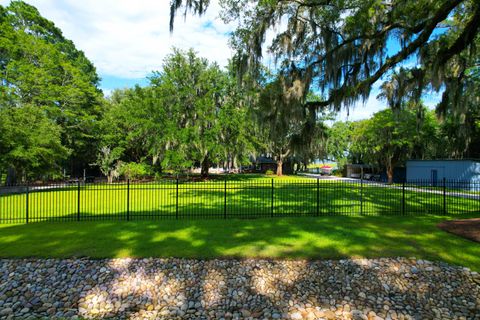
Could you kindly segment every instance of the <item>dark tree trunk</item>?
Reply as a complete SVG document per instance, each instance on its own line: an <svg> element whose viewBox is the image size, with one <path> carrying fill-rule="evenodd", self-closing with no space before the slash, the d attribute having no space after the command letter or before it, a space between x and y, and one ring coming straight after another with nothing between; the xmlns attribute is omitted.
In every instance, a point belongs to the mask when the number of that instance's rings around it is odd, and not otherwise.
<svg viewBox="0 0 480 320"><path fill-rule="evenodd" d="M7 186L14 185L17 183L16 172L14 168L13 167L9 167L7 171L6 184Z"/></svg>
<svg viewBox="0 0 480 320"><path fill-rule="evenodd" d="M202 163L201 164L201 177L204 178L208 178L209 174L209 168L210 164L208 156L208 154L204 159Z"/></svg>
<svg viewBox="0 0 480 320"><path fill-rule="evenodd" d="M159 164L158 167L158 173L162 174L163 172L163 168L161 164Z"/></svg>

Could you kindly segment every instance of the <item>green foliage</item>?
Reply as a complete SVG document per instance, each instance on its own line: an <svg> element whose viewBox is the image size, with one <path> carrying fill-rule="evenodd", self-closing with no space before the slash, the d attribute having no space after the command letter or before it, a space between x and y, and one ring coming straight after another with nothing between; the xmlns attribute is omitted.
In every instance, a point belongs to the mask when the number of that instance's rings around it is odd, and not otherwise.
<svg viewBox="0 0 480 320"><path fill-rule="evenodd" d="M69 150L61 144L61 128L50 120L41 109L30 105L26 105L19 107L14 107L0 108L0 145L1 149L0 156L0 168L13 168L21 178L38 178L44 176L50 176L56 172L60 172L59 163L69 155Z"/></svg>
<svg viewBox="0 0 480 320"><path fill-rule="evenodd" d="M119 169L120 162L119 164L118 160L120 159L123 149L119 147L114 148L113 151L109 146L105 146L100 149L97 157L97 161L93 165L98 166L101 171L104 175L108 177L108 182L112 183L114 178L118 178L120 174Z"/></svg>
<svg viewBox="0 0 480 320"><path fill-rule="evenodd" d="M224 162L226 168L236 168L243 164L250 164L250 156L260 149L262 144L262 139L259 135L259 127L254 120L253 107L256 101L257 89L240 86L235 76L235 68L234 64L231 60L223 75L225 79L225 88L220 110L218 114L218 118L221 125L220 143L222 147L222 154L219 159Z"/></svg>
<svg viewBox="0 0 480 320"><path fill-rule="evenodd" d="M189 167L197 160L202 166L202 173L209 174L203 170L209 166L211 161L216 161L221 150L218 143L221 127L217 117L222 97L223 81L221 71L217 65L210 65L207 60L197 57L193 50L184 53L174 48L174 52L165 59L162 73L154 75L151 80L163 99L164 105L168 107L171 115L169 128L174 132L167 133L171 145L164 160L165 165L177 168Z"/></svg>
<svg viewBox="0 0 480 320"><path fill-rule="evenodd" d="M140 163L131 162L129 163L123 163L120 165L119 172L120 175L125 177L126 180L135 180L139 179L144 178L151 175L151 168L147 165Z"/></svg>
<svg viewBox="0 0 480 320"><path fill-rule="evenodd" d="M164 167L171 168L179 171L190 167L197 163L202 167L202 175L208 175L208 167L213 163L230 159L242 157L249 146L247 138L248 119L245 106L241 104L242 96L234 85L230 73L221 71L217 64L211 64L205 59L199 58L192 50L185 52L176 49L165 59L162 73L156 73L151 79L152 89L161 99L166 115L163 124L166 131L165 151L162 163Z"/></svg>
<svg viewBox="0 0 480 320"><path fill-rule="evenodd" d="M478 96L478 53L480 21L480 6L476 0L449 1L417 0L383 2L350 0L344 1L254 1L222 0L220 16L227 22L235 21L238 27L232 34L231 43L236 52L236 64L240 76L249 72L256 74L260 68L264 50L267 46L277 63L277 69L286 77L284 92L293 91L297 98L316 108L333 107L337 110L351 106L356 102L369 96L372 85L383 78L389 78L382 86L382 95L392 108L399 109L408 101L420 103L422 95L432 89L437 92L443 91L441 103L436 108L445 121L443 127L445 157L478 157L480 153L480 142ZM210 1L187 2L178 0L171 8L171 28L175 11L182 9L193 9L194 14L202 14ZM332 135L327 152L339 159L344 159L342 152L348 148L343 137ZM324 95L324 99L308 101L308 94L313 90ZM420 62L412 67L405 67L407 61L415 58ZM395 42L398 49L395 53L390 49ZM265 35L273 30L273 38ZM421 114L417 114L419 121L423 121Z"/></svg>
<svg viewBox="0 0 480 320"><path fill-rule="evenodd" d="M393 168L410 158L422 159L435 157L439 126L433 114L425 109L423 105L415 106L395 111L388 109L375 113L371 119L361 121L356 123L353 130L353 144L351 148L352 152L357 155L360 161L372 164L376 164L387 169L388 182L392 182L393 172ZM418 123L417 112L423 113L423 121Z"/></svg>
<svg viewBox="0 0 480 320"><path fill-rule="evenodd" d="M331 126L327 129L326 151L327 157L335 159L337 162L339 167L343 167L343 165L347 163L347 159L353 155L349 153L351 149L352 144L353 126L351 122L345 122L337 121Z"/></svg>
<svg viewBox="0 0 480 320"><path fill-rule="evenodd" d="M213 163L223 163L227 167L236 167L248 161L248 156L254 149L255 137L251 132L255 128L247 103L250 93L238 86L232 71L228 68L224 71L217 66L198 56L193 50L185 51L174 49L172 53L165 58L164 65L161 72L155 72L150 78L150 85L144 88L136 87L132 89L116 90L106 102L104 116L101 122L102 145L121 148L122 152L119 159L124 162L133 162L150 164L155 172L160 174L165 170L172 170L176 172L183 172L194 166L200 165L205 176L208 172L208 167Z"/></svg>
<svg viewBox="0 0 480 320"><path fill-rule="evenodd" d="M372 118L353 122L335 122L329 129L327 143L327 152L329 156L335 158L340 168L348 162L353 163L365 163L375 165L381 168L386 168L390 174L394 166L402 166L407 159L433 159L448 158L455 154L454 150L462 150L457 154L458 158L465 154L463 150L470 141L461 139L461 126L452 115L442 120L438 119L433 111L411 100L394 109L388 109L375 113ZM473 134L469 139L477 139L477 135Z"/></svg>
<svg viewBox="0 0 480 320"><path fill-rule="evenodd" d="M120 163L128 163L127 176L143 176L142 169L161 175L166 169L178 173L200 166L205 177L211 164L233 169L250 161L250 157L260 153L271 155L280 163L288 157L299 168L316 158L333 157L341 165L347 161L376 163L389 167L403 162L406 157L418 158L453 157L480 157L479 56L474 47L479 45L478 30L479 5L471 0L452 1L412 0L388 4L380 1L336 0L327 5L322 2L276 1L253 1L256 6L245 5L246 1L222 0L222 19L239 21L230 43L237 52L225 70L192 51L175 50L165 58L163 68L151 77L149 86L114 91L109 99L102 99L95 67L52 22L42 17L34 7L21 1L13 1L6 7L0 6L0 158L0 175L13 172L22 177L32 178L59 176L66 166L73 175L94 162L111 181L120 175ZM369 120L351 123L336 123L328 128L323 122L332 118L330 112L369 96L372 83L384 78L381 96L394 112L381 112ZM275 78L259 64L266 32L280 21L286 21L285 27L275 34L270 49L277 62ZM427 89L444 90L442 102L438 106L441 124L420 103L422 95ZM177 9L190 7L197 13L202 14L210 1L172 1L172 15ZM387 57L386 43L399 40L399 53ZM416 55L421 63L413 68L396 67ZM434 31L441 25L449 26L441 32Z"/></svg>
<svg viewBox="0 0 480 320"><path fill-rule="evenodd" d="M306 166L310 160L320 157L323 152L321 143L324 141L325 127L323 124L324 116L315 110L311 109L305 108L302 102L292 92L287 89L284 77L279 75L276 79L266 84L260 92L258 103L255 109L255 113L258 125L260 128L260 133L264 138L264 149L266 154L271 154L277 162L277 175L282 175L282 164L288 157L292 157Z"/></svg>
<svg viewBox="0 0 480 320"><path fill-rule="evenodd" d="M120 156L122 160L127 161L140 162L147 158L150 163L156 163L161 155L161 150L164 144L166 114L161 99L157 98L151 88L141 88L137 86L132 89L115 90L105 103L105 109L103 117L100 123L102 144L121 149L122 151Z"/></svg>
<svg viewBox="0 0 480 320"><path fill-rule="evenodd" d="M232 34L231 43L236 52L237 68L241 74L258 72L266 47L277 63L277 69L285 76L287 85L306 105L317 108L332 107L336 110L350 107L360 100L364 100L369 96L374 83L389 76L397 77L398 82L394 86L389 101L399 107L402 99L407 100L413 97L418 104L422 94L432 89L438 92L444 89L442 102L437 109L443 113L448 109L463 112L465 105L463 97L469 81L466 71L473 65L479 65L477 52L480 24L480 6L477 0L422 0L388 1L354 0L308 1L222 0L220 15L226 23L235 21L236 29ZM186 1L176 0L171 8L171 17L180 9L193 9L194 14L202 14L210 1ZM397 73L398 67L415 59L419 61L418 66L410 67ZM325 99L306 101L311 91L319 92Z"/></svg>
<svg viewBox="0 0 480 320"><path fill-rule="evenodd" d="M276 173L272 170L268 169L269 170L266 170L265 174L268 175L273 175Z"/></svg>
<svg viewBox="0 0 480 320"><path fill-rule="evenodd" d="M21 1L12 1L8 7L0 7L0 108L13 108L27 106L36 109L50 120L51 131L60 135L62 148L52 148L50 152L58 151L60 153L50 158L60 162L53 163L51 169L59 170L66 160L71 164L85 163L94 159L94 145L97 131L96 122L100 114L100 99L101 93L97 87L99 80L94 67L81 51L77 50L72 42L64 38L61 31L51 22L42 17L34 7ZM5 165L11 167L20 167L25 165L13 162ZM64 157L64 149L70 149L69 157ZM14 135L9 134L1 136L1 141ZM0 144L12 144L12 141L4 141ZM38 166L29 166L33 171ZM14 156L8 161L16 161ZM28 133L28 126L23 131ZM45 120L42 125L48 126ZM44 171L39 169L38 175Z"/></svg>
<svg viewBox="0 0 480 320"><path fill-rule="evenodd" d="M289 100L285 99L284 94L283 79L279 78L274 81L267 84L261 92L258 105L258 109L256 111L258 122L263 130L262 132L265 136L266 149L268 153L272 154L277 163L277 168L281 168L282 161L293 153L293 137L299 135L302 123L305 119L302 106L295 100ZM279 175L281 175L281 169L280 170Z"/></svg>
<svg viewBox="0 0 480 320"><path fill-rule="evenodd" d="M332 171L332 175L337 177L341 177L345 176L343 174L343 170L341 169L337 169Z"/></svg>
<svg viewBox="0 0 480 320"><path fill-rule="evenodd" d="M454 63L450 64L446 72L448 76L448 81L445 88L446 92L454 92L461 91L457 94L444 94L442 101L439 106L439 114L444 120L442 127L442 132L445 137L445 142L444 147L449 157L456 158L470 157L471 158L480 158L480 109L479 105L480 97L480 55L477 51L474 55L463 54L461 59L456 59ZM480 38L477 42L477 48L480 43ZM452 106L460 106L455 108Z"/></svg>

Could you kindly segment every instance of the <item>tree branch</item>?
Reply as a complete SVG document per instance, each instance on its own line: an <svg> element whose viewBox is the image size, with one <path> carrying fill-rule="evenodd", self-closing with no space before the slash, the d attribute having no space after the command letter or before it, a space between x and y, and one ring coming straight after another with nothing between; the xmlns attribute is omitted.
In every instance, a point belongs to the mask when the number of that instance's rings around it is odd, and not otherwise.
<svg viewBox="0 0 480 320"><path fill-rule="evenodd" d="M397 54L386 60L384 64L371 76L362 81L354 88L352 96L358 94L365 86L370 86L384 75L386 72L405 59L414 52L422 45L427 42L438 23L446 19L451 11L463 1L461 0L454 0L450 1L447 1L436 13L429 22L426 23L424 29L420 35L406 47L399 52ZM336 95L344 96L345 94L346 86L338 89L333 89L328 100L331 103L334 99Z"/></svg>
<svg viewBox="0 0 480 320"><path fill-rule="evenodd" d="M480 4L477 4L473 16L470 20L465 27L463 31L453 44L447 48L441 48L437 54L440 58L438 62L439 66L443 65L451 58L455 55L458 54L466 48L468 44L472 42L477 34L480 27Z"/></svg>

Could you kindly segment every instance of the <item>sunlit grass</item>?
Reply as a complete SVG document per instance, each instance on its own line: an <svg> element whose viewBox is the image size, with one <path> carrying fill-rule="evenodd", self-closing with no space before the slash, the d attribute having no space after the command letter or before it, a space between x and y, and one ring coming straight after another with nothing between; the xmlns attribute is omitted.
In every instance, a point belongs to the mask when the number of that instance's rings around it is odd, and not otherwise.
<svg viewBox="0 0 480 320"><path fill-rule="evenodd" d="M91 257L95 258L116 257L165 257L210 258L232 257L243 258L284 258L333 259L345 257L415 257L421 259L438 260L469 267L480 272L480 244L459 237L445 232L437 228L436 224L445 219L443 216L426 215L416 217L394 216L326 216L314 218L286 218L243 220L178 220L119 222L67 222L57 223L45 222L11 225L0 225L0 257L6 258L33 257ZM466 218L474 215L460 215L455 218Z"/></svg>

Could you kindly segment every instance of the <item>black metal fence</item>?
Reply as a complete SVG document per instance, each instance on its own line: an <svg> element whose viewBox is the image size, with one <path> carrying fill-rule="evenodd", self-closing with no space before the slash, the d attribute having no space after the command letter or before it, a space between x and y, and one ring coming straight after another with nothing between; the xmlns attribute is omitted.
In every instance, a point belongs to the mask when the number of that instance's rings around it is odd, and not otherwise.
<svg viewBox="0 0 480 320"><path fill-rule="evenodd" d="M25 223L43 221L126 220L156 219L249 218L291 216L352 215L408 215L431 214L456 214L468 212L480 212L480 183L444 180L437 183L421 180L392 185L360 180L321 180L317 179L293 180L245 180L235 181L216 181L200 182L170 181L139 183L126 182L109 184L104 183L86 184L81 182L67 183L24 185L0 187L0 223Z"/></svg>

